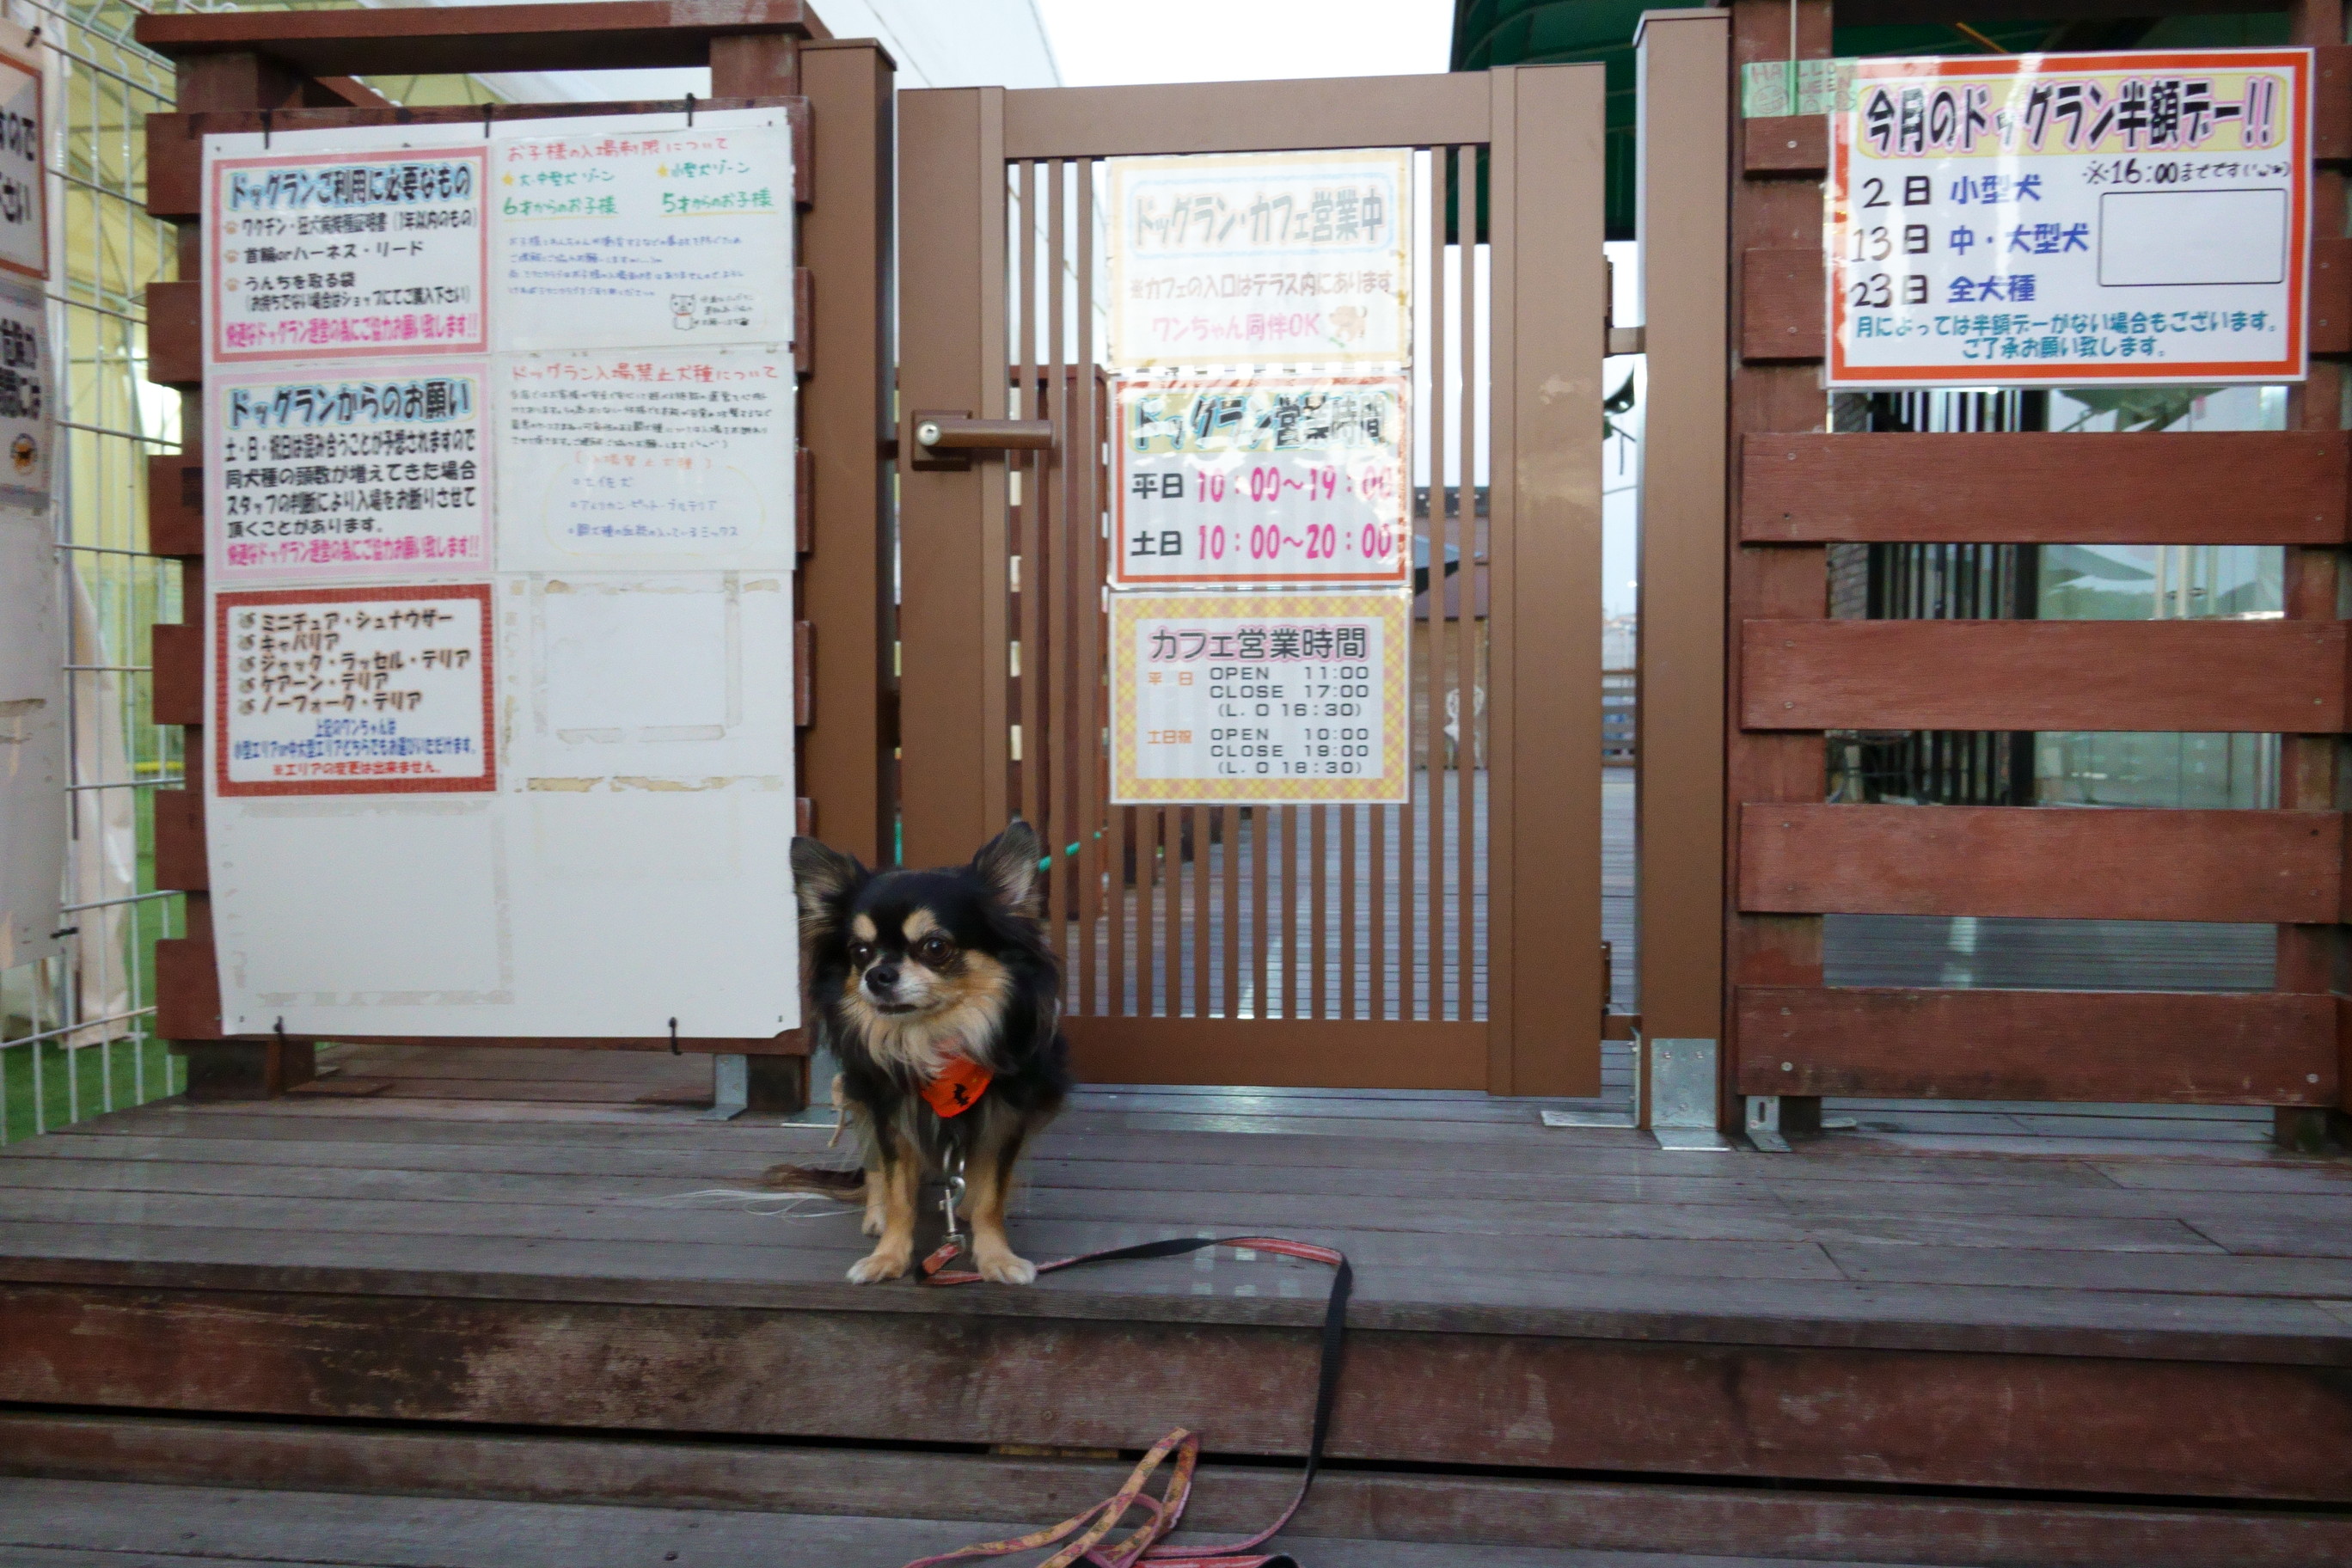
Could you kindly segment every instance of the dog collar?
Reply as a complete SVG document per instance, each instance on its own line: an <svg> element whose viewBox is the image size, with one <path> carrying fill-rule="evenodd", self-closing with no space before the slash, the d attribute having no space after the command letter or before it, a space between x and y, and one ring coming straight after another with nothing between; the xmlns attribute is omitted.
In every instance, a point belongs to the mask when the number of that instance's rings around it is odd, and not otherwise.
<svg viewBox="0 0 2352 1568"><path fill-rule="evenodd" d="M992 1080L992 1070L960 1054L950 1057L940 1072L922 1088L921 1096L940 1118L950 1119L969 1110L977 1103Z"/></svg>

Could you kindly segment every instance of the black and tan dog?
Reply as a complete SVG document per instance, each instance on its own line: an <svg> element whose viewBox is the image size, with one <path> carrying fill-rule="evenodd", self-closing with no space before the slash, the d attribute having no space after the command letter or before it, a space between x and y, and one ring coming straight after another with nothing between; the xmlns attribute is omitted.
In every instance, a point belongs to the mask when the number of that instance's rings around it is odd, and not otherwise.
<svg viewBox="0 0 2352 1568"><path fill-rule="evenodd" d="M912 1262L919 1191L924 1176L961 1169L965 1178L975 1268L989 1281L1030 1284L1036 1269L1010 1248L1003 1221L1015 1163L1024 1147L1059 1110L1070 1085L1066 1047L1059 1029L1060 971L1034 913L1040 842L1027 825L1015 822L962 867L877 873L810 838L795 838L791 854L800 904L804 966L813 1024L842 1064L834 1092L864 1148L866 1233L879 1237L872 1252L848 1270L851 1281L866 1284L905 1275ZM769 1174L772 1186L798 1186L820 1173L782 1165Z"/></svg>

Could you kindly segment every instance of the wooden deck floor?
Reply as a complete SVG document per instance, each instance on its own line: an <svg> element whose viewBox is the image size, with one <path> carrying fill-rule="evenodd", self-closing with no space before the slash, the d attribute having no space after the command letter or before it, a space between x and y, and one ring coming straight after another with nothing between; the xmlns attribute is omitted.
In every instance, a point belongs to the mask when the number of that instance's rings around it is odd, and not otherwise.
<svg viewBox="0 0 2352 1568"><path fill-rule="evenodd" d="M1435 1093L1250 1092L1089 1089L1037 1148L1013 1210L1015 1244L1040 1257L1165 1236L1271 1229L1341 1247L1358 1262L1360 1316L1370 1322L1437 1305L1485 1321L1563 1325L1661 1313L1809 1339L1858 1329L1886 1337L2158 1332L2271 1340L2352 1363L2352 1163L2274 1157L2256 1143L2189 1136L2210 1122L2080 1114L2072 1135L2052 1137L1998 1110L1895 1107L1861 1113L1873 1127L1780 1155L1665 1152L1642 1133L1541 1128L1535 1103ZM0 1152L0 1258L447 1271L719 1286L805 1285L876 1307L919 1294L912 1286L832 1289L866 1245L841 1205L749 1194L771 1161L825 1161L826 1126L697 1121L708 1064L652 1054L343 1048L343 1084L265 1105L198 1107L173 1101L105 1117ZM1212 1297L1216 1316L1294 1321L1325 1289L1319 1268L1223 1252L1058 1276L1036 1288L1039 1297Z"/></svg>
<svg viewBox="0 0 2352 1568"><path fill-rule="evenodd" d="M1182 1423L1208 1442L1202 1529L1243 1530L1277 1509L1300 1441L1326 1271L1254 1251L1072 1271L1028 1289L848 1286L842 1272L866 1247L844 1207L750 1190L768 1163L827 1159L822 1124L698 1120L709 1064L660 1055L342 1047L319 1089L261 1105L152 1104L0 1151L0 1560L58 1568L110 1563L895 1563L1103 1495L1129 1450ZM1864 1127L1788 1154L1668 1152L1638 1133L1543 1128L1534 1102L1419 1092L1244 1091L1089 1088L1027 1163L1013 1239L1035 1258L1166 1236L1275 1233L1339 1246L1360 1269L1329 1476L1297 1530L1312 1563L1361 1568L1601 1568L1679 1562L2318 1564L2351 1559L2352 1168L2112 1113L2043 1131L2034 1110L1864 1110ZM338 1492L460 1494L464 1506L336 1501ZM764 1523L637 1505L673 1503L779 1515Z"/></svg>

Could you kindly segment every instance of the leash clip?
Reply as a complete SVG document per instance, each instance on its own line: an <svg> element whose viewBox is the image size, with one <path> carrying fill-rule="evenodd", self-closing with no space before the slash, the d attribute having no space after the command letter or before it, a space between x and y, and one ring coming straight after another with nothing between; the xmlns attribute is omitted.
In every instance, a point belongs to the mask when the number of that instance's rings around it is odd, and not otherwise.
<svg viewBox="0 0 2352 1568"><path fill-rule="evenodd" d="M944 1234L941 1243L922 1263L921 1271L925 1279L934 1275L965 1251L967 1238L961 1228L958 1209L966 1194L962 1155L958 1152L947 1167L941 1197Z"/></svg>

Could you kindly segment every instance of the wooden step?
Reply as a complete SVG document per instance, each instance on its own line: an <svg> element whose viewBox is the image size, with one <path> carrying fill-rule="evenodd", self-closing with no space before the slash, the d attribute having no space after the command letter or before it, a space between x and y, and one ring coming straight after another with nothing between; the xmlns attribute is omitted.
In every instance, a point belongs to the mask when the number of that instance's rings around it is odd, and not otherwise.
<svg viewBox="0 0 2352 1568"><path fill-rule="evenodd" d="M84 1491L0 1491L0 1519L21 1515L17 1499L47 1496L51 1510L109 1495L142 1500L162 1486L240 1498L272 1489L259 1511L285 1519L320 1511L313 1494L331 1492L473 1499L511 1504L622 1505L672 1530L686 1510L852 1517L874 1522L856 1562L879 1562L1062 1519L1114 1490L1127 1460L548 1436L487 1436L447 1431L19 1412L0 1415L0 1474L84 1486ZM1424 1474L1348 1468L1325 1472L1291 1532L1311 1563L1449 1564L1471 1557L1372 1555L1369 1542L1675 1554L1739 1562L1872 1560L2011 1568L2075 1568L2091 1563L2161 1563L2182 1568L2314 1568L2352 1560L2352 1513L2158 1507L2032 1500ZM1203 1532L1252 1531L1279 1513L1297 1480L1289 1468L1204 1465L1189 1520ZM1547 1552L1522 1560L1528 1565L1605 1561ZM849 1524L802 1518L788 1528L818 1532ZM651 1523L617 1525L614 1539L639 1539ZM251 1552L268 1542L221 1538L220 1548Z"/></svg>

